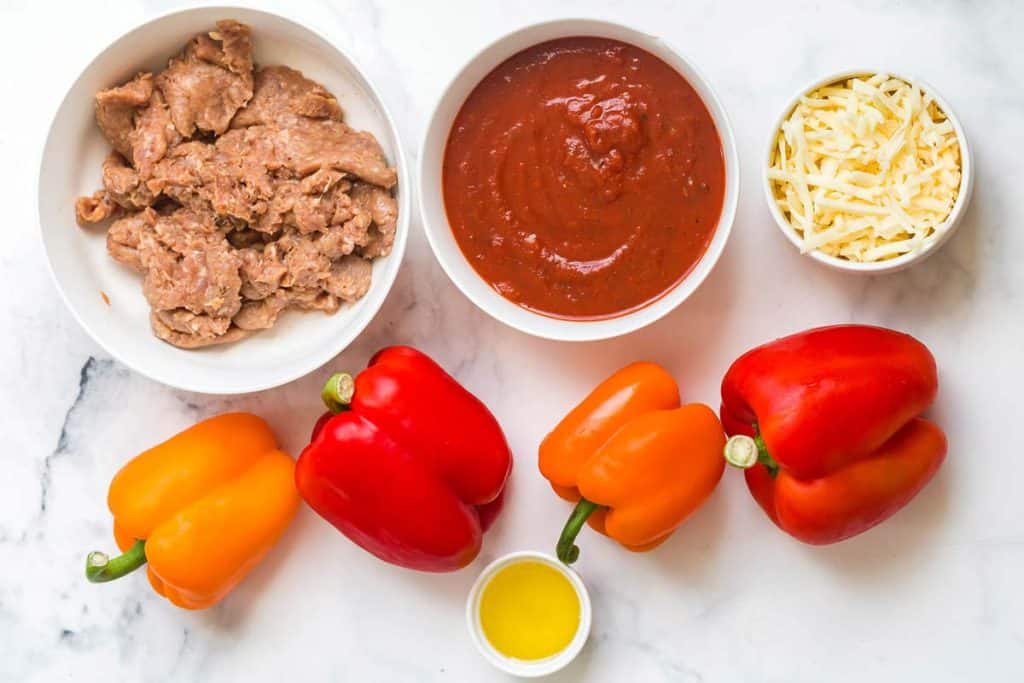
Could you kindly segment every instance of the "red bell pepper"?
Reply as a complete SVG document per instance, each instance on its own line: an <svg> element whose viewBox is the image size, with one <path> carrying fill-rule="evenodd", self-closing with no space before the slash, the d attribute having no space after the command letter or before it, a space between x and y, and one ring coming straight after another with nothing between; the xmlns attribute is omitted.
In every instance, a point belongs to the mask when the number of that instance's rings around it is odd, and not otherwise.
<svg viewBox="0 0 1024 683"><path fill-rule="evenodd" d="M391 347L378 352L355 379L346 374L333 375L322 392L330 411L317 422L311 442L299 457L295 476L299 494L318 513L358 545L383 560L411 569L439 572L456 570L469 564L479 553L483 534L499 512L513 457L498 422L485 406L425 354L408 347Z"/></svg>
<svg viewBox="0 0 1024 683"><path fill-rule="evenodd" d="M944 460L947 448L946 437L937 425L919 416L933 403L938 389L935 359L926 347L909 335L882 328L857 325L844 325L814 329L778 340L749 351L732 364L723 380L721 418L727 433L726 460L746 469L747 486L761 507L780 528L807 544L828 544L854 536L878 524L908 503L931 479Z"/></svg>

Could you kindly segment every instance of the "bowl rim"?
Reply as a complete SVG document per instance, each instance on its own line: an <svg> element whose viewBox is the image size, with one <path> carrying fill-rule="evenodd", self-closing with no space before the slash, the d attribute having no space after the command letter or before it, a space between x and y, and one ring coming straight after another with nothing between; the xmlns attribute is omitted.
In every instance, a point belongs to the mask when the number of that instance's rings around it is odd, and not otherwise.
<svg viewBox="0 0 1024 683"><path fill-rule="evenodd" d="M592 606L589 592L580 575L572 568L551 555L538 551L524 550L505 554L488 563L473 582L466 603L466 617L470 638L482 656L497 669L519 677L530 678L545 676L562 669L574 660L583 648L590 634L592 623ZM551 566L564 576L575 589L580 605L580 621L576 633L565 649L556 654L544 659L533 661L518 660L499 653L487 640L483 632L479 617L479 601L488 582L503 567L523 561L535 561Z"/></svg>
<svg viewBox="0 0 1024 683"><path fill-rule="evenodd" d="M548 340L582 342L609 339L626 335L653 324L675 310L697 290L715 268L727 246L737 214L741 185L741 168L733 127L725 106L703 71L671 42L623 22L589 17L562 17L530 23L501 34L472 53L451 76L435 101L420 141L418 168L418 201L424 232L434 255L451 282L478 308L496 320L523 333ZM629 38L612 37L649 52L661 59L650 47L657 44L678 59L693 75L684 74L674 65L669 63L696 91L712 118L721 142L725 176L723 201L717 225L704 252L687 273L670 288L639 308L610 318L572 320L546 315L512 303L499 294L467 263L473 277L486 285L486 295L478 295L460 277L442 249L439 235L452 230L442 206L440 225L436 225L426 204L428 178L437 177L439 192L441 169L427 169L427 152L435 136L441 139L436 143L444 147L449 136L452 122L447 122L443 132L437 131L441 107L458 81L490 51L509 41L551 28L563 28L559 36L535 40L521 49L549 40L582 35L601 35L602 29L630 34ZM513 319L498 309L504 301L525 314L520 321ZM489 64L487 74L515 52ZM456 243L457 255L453 258L467 260Z"/></svg>
<svg viewBox="0 0 1024 683"><path fill-rule="evenodd" d="M937 239L920 251L908 253L889 260L863 263L846 260L826 254L817 249L800 253L828 267L845 272L874 275L899 271L924 260L933 254L950 239L958 227L970 201L973 190L973 156L962 124L949 104L934 87L925 81L905 72L867 67L845 69L807 82L788 100L772 126L765 147L761 172L762 189L770 212L777 226L791 244L800 250L801 240L795 229L781 212L774 195L772 182L768 175L776 141L782 125L795 108L802 97L822 87L844 81L852 77L885 74L916 86L932 97L952 124L960 147L961 177L957 198L945 221L937 229L940 233Z"/></svg>
<svg viewBox="0 0 1024 683"><path fill-rule="evenodd" d="M138 374L175 389L210 395L236 395L272 389L300 379L321 367L343 351L358 338L382 308L401 268L410 230L414 189L399 130L385 101L360 64L348 51L299 18L260 8L220 3L187 7L177 7L152 15L117 32L116 37L103 45L64 85L65 92L50 115L46 133L36 157L33 189L36 232L44 252L47 271L66 308L81 328L109 356ZM230 15L238 12L263 16L275 21L285 22L312 35L346 61L360 81L359 85L368 93L394 141L392 155L402 193L398 198L399 214L394 245L386 258L398 261L393 267L385 268L375 283L383 292L375 308L361 320L356 319L339 338L338 346L325 346L325 352L309 355L307 361L297 363L294 370L276 377L236 384L229 387L217 386L215 382L192 382L180 380L172 371L157 367L145 367L114 352L95 332L72 302L55 271L42 223L41 207L43 199L40 195L43 166L58 117L68 102L75 85L88 73L109 49L132 34L177 15L205 13Z"/></svg>

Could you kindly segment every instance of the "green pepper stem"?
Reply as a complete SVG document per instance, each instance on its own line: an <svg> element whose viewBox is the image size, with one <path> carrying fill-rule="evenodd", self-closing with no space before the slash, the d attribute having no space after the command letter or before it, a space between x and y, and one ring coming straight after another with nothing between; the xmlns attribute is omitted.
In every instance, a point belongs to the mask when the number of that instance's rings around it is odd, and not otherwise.
<svg viewBox="0 0 1024 683"><path fill-rule="evenodd" d="M583 525L593 512L601 506L581 497L571 514L562 531L557 546L556 555L564 564L571 564L577 560L579 555L579 547L573 543L581 530Z"/></svg>
<svg viewBox="0 0 1024 683"><path fill-rule="evenodd" d="M756 464L763 464L773 478L777 474L779 466L769 453L764 440L755 428L755 437L740 434L732 436L728 439L724 448L724 457L728 464L741 469L748 469Z"/></svg>
<svg viewBox="0 0 1024 683"><path fill-rule="evenodd" d="M741 434L730 437L727 441L724 450L724 456L728 464L741 469L746 469L751 467L757 462L759 454L759 449L754 438Z"/></svg>
<svg viewBox="0 0 1024 683"><path fill-rule="evenodd" d="M106 553L95 551L89 553L86 562L86 577L90 582L99 583L106 582L117 579L137 569L146 563L145 540L137 540L133 546L121 555L111 559Z"/></svg>
<svg viewBox="0 0 1024 683"><path fill-rule="evenodd" d="M329 378L322 389L321 397L330 412L336 414L347 410L352 400L355 390L353 377L347 373L336 373Z"/></svg>

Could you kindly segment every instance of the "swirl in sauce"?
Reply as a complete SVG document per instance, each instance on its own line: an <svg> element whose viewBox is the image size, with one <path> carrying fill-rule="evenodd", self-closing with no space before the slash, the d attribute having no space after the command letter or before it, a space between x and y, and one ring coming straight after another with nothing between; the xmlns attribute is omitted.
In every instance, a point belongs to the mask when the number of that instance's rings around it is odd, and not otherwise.
<svg viewBox="0 0 1024 683"><path fill-rule="evenodd" d="M605 38L573 37L538 44L508 59L483 78L464 103L449 133L443 167L443 188L447 215L457 242L474 269L504 297L530 310L559 318L594 319L618 316L650 303L682 280L704 254L722 211L725 180L721 141L707 108L689 83L662 60L634 46Z"/></svg>

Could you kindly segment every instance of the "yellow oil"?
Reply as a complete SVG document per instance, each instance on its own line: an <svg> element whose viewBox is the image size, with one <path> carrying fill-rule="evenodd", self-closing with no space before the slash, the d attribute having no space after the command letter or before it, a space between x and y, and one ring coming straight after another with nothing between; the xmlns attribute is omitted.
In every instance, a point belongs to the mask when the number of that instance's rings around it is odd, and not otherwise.
<svg viewBox="0 0 1024 683"><path fill-rule="evenodd" d="M580 622L580 602L574 587L562 573L545 563L529 560L525 560L502 567L487 583L482 593L479 610L482 629L486 638L497 651L509 657L525 660L539 660L559 653L569 645L576 633Z"/></svg>

